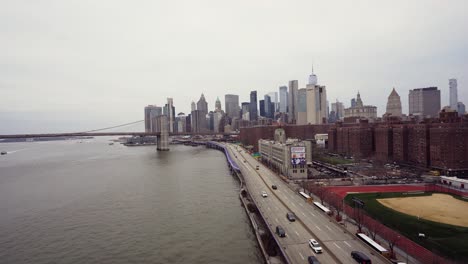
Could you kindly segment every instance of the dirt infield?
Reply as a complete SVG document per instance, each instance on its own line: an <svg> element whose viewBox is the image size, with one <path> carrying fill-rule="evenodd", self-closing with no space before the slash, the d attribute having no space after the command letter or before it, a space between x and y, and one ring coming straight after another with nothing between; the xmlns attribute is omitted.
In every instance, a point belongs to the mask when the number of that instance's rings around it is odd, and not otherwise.
<svg viewBox="0 0 468 264"><path fill-rule="evenodd" d="M430 196L412 197L377 199L377 201L386 206L400 212L411 215L420 217L428 220L459 226L468 227L468 203L454 198L450 195L444 194L434 194Z"/></svg>

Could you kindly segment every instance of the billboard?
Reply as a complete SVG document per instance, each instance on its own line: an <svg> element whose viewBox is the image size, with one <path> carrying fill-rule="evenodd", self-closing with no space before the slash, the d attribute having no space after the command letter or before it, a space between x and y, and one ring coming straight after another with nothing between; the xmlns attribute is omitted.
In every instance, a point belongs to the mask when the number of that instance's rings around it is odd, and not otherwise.
<svg viewBox="0 0 468 264"><path fill-rule="evenodd" d="M306 154L305 147L291 147L291 164L294 165L305 165L306 163Z"/></svg>

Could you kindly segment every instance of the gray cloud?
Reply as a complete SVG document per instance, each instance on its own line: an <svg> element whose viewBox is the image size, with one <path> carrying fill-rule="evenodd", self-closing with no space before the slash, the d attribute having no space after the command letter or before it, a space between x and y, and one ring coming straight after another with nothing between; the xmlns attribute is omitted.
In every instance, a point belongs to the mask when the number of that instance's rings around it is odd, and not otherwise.
<svg viewBox="0 0 468 264"><path fill-rule="evenodd" d="M293 79L297 79L303 88L313 62L320 84L326 85L330 102L337 99L349 106L349 100L360 90L364 103L377 105L379 114L383 113L388 95L394 85L400 94L406 112L408 89L437 85L442 91L442 105L448 104L448 78L458 77L460 100L467 104L468 58L468 19L464 13L468 6L467 1L286 1L92 1L44 1L0 1L0 93L0 133L57 130L62 123L64 132L70 127L67 118L78 121L74 129L121 123L142 119L143 107L148 104L164 105L167 97L173 97L177 112L189 112L191 100L197 101L203 91L212 109L217 96L223 101L225 93L236 93L247 102L250 90L257 90L260 97ZM11 117L24 121L18 126ZM31 120L32 113L41 113ZM38 124L52 124L38 128Z"/></svg>

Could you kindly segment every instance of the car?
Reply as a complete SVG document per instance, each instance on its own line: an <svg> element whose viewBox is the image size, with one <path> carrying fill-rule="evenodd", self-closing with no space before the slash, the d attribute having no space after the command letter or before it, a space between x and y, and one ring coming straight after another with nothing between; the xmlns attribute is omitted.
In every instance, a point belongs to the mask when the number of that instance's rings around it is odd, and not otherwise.
<svg viewBox="0 0 468 264"><path fill-rule="evenodd" d="M318 253L322 253L323 252L321 247L319 243L314 239L309 239L309 245L313 250L314 252L318 254Z"/></svg>
<svg viewBox="0 0 468 264"><path fill-rule="evenodd" d="M320 264L320 263L316 257L314 256L310 256L306 259L308 259L308 263L311 264Z"/></svg>
<svg viewBox="0 0 468 264"><path fill-rule="evenodd" d="M277 186L275 185L270 186L272 187L272 189L276 190L277 188Z"/></svg>
<svg viewBox="0 0 468 264"><path fill-rule="evenodd" d="M358 263L365 264L370 264L372 263L369 257L363 253L359 251L352 251L351 254L352 258L356 260Z"/></svg>
<svg viewBox="0 0 468 264"><path fill-rule="evenodd" d="M277 233L279 237L285 237L285 233L284 229L280 226L278 226L280 225L276 226L276 233Z"/></svg>
<svg viewBox="0 0 468 264"><path fill-rule="evenodd" d="M256 170L259 170L259 165L256 165Z"/></svg>
<svg viewBox="0 0 468 264"><path fill-rule="evenodd" d="M263 196L261 197L268 197L267 193L265 192L267 191L262 191L261 195Z"/></svg>
<svg viewBox="0 0 468 264"><path fill-rule="evenodd" d="M291 222L294 222L296 219L295 215L293 214L295 213L289 212L286 214L287 219Z"/></svg>

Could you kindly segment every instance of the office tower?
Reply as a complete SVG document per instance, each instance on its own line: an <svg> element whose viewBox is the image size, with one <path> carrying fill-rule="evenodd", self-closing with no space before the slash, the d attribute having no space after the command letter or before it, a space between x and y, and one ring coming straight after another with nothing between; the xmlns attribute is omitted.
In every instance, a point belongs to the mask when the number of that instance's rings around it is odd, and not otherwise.
<svg viewBox="0 0 468 264"><path fill-rule="evenodd" d="M465 114L466 112L465 106L463 102L458 102L457 105L457 111L459 116L461 116Z"/></svg>
<svg viewBox="0 0 468 264"><path fill-rule="evenodd" d="M353 98L351 100L351 108L356 107L356 100L357 99Z"/></svg>
<svg viewBox="0 0 468 264"><path fill-rule="evenodd" d="M275 105L274 106L272 109L272 115L273 117L274 113L279 111L279 107L278 92L271 92L267 94L270 98L271 102Z"/></svg>
<svg viewBox="0 0 468 264"><path fill-rule="evenodd" d="M257 91L251 91L250 96L250 104L249 115L250 121L253 121L258 119L258 115L257 100Z"/></svg>
<svg viewBox="0 0 468 264"><path fill-rule="evenodd" d="M162 107L160 107L153 105L149 105L144 108L144 116L145 128L145 132L156 132L151 128L155 125L153 125L153 119L155 123L155 119L154 118L160 115L162 115Z"/></svg>
<svg viewBox="0 0 468 264"><path fill-rule="evenodd" d="M231 119L239 117L239 109L240 111L239 104L239 95L227 94L225 96L225 107L226 115L230 117Z"/></svg>
<svg viewBox="0 0 468 264"><path fill-rule="evenodd" d="M208 114L207 120L208 124L208 128L210 131L214 131L214 112L212 111L211 110Z"/></svg>
<svg viewBox="0 0 468 264"><path fill-rule="evenodd" d="M409 114L422 117L422 118L427 117L438 117L439 112L441 108L441 104L440 91L437 87L430 87L426 88L420 88L414 89L409 91Z"/></svg>
<svg viewBox="0 0 468 264"><path fill-rule="evenodd" d="M302 88L298 90L297 97L298 97L297 104L297 119L296 124L300 125L304 125L307 124L307 92L306 88Z"/></svg>
<svg viewBox="0 0 468 264"><path fill-rule="evenodd" d="M192 101L191 104L191 111L195 111L196 109L196 105L194 101Z"/></svg>
<svg viewBox="0 0 468 264"><path fill-rule="evenodd" d="M344 107L343 103L336 100L336 102L331 104L331 112L334 112L335 116L335 121L340 120L342 120L344 117Z"/></svg>
<svg viewBox="0 0 468 264"><path fill-rule="evenodd" d="M289 85L288 104L288 109L289 123L295 124L297 120L297 105L298 81L296 80L291 80L293 81L289 81Z"/></svg>
<svg viewBox="0 0 468 264"><path fill-rule="evenodd" d="M454 79L449 79L449 88L450 96L449 100L450 106L451 109L457 111L458 109L457 105L458 101L457 86L457 79L456 79L452 78Z"/></svg>
<svg viewBox="0 0 468 264"><path fill-rule="evenodd" d="M268 118L273 118L274 112L274 104L271 100L271 98L268 94L264 96L264 100L265 116Z"/></svg>
<svg viewBox="0 0 468 264"><path fill-rule="evenodd" d="M280 87L279 88L279 101L280 99L279 106L279 112L283 113L287 113L288 105L288 90L287 86L282 86Z"/></svg>
<svg viewBox="0 0 468 264"><path fill-rule="evenodd" d="M400 97L396 91L394 87L391 93L388 97L386 112L387 114L391 114L393 116L401 117L402 115L402 109Z"/></svg>
<svg viewBox="0 0 468 264"><path fill-rule="evenodd" d="M208 129L207 119L206 117L207 113L206 113L201 110L195 110L191 112L191 132L194 133L206 132Z"/></svg>
<svg viewBox="0 0 468 264"><path fill-rule="evenodd" d="M326 87L318 85L308 84L306 89L307 113L307 124L321 124L327 122L327 106Z"/></svg>
<svg viewBox="0 0 468 264"><path fill-rule="evenodd" d="M217 97L217 99L215 103L215 112L221 112L222 110L221 103L219 99L219 97Z"/></svg>
<svg viewBox="0 0 468 264"><path fill-rule="evenodd" d="M185 132L192 132L191 123L192 122L191 115L192 117L191 113L186 116L185 127ZM194 109L192 112L195 111Z"/></svg>
<svg viewBox="0 0 468 264"><path fill-rule="evenodd" d="M250 120L249 115L250 107L250 103L248 102L242 102L241 117L244 120Z"/></svg>
<svg viewBox="0 0 468 264"><path fill-rule="evenodd" d="M265 117L266 117L265 110L265 102L264 100L260 100L259 103L260 116Z"/></svg>
<svg viewBox="0 0 468 264"><path fill-rule="evenodd" d="M202 93L200 98L198 102L197 103L197 110L201 111L205 113L205 116L208 112L208 104L205 99L204 94Z"/></svg>
<svg viewBox="0 0 468 264"><path fill-rule="evenodd" d="M185 114L181 112L181 113L178 114L175 121L175 125L176 131L174 132L183 133L181 132L186 132L186 118Z"/></svg>
<svg viewBox="0 0 468 264"><path fill-rule="evenodd" d="M316 85L318 84L318 80L316 75L315 74L313 70L313 65L312 67L312 71L310 75L309 74L308 83L306 84L312 85Z"/></svg>
<svg viewBox="0 0 468 264"><path fill-rule="evenodd" d="M173 105L173 98L167 98L167 102L168 118L169 131L170 133L174 132L175 111L175 107Z"/></svg>

